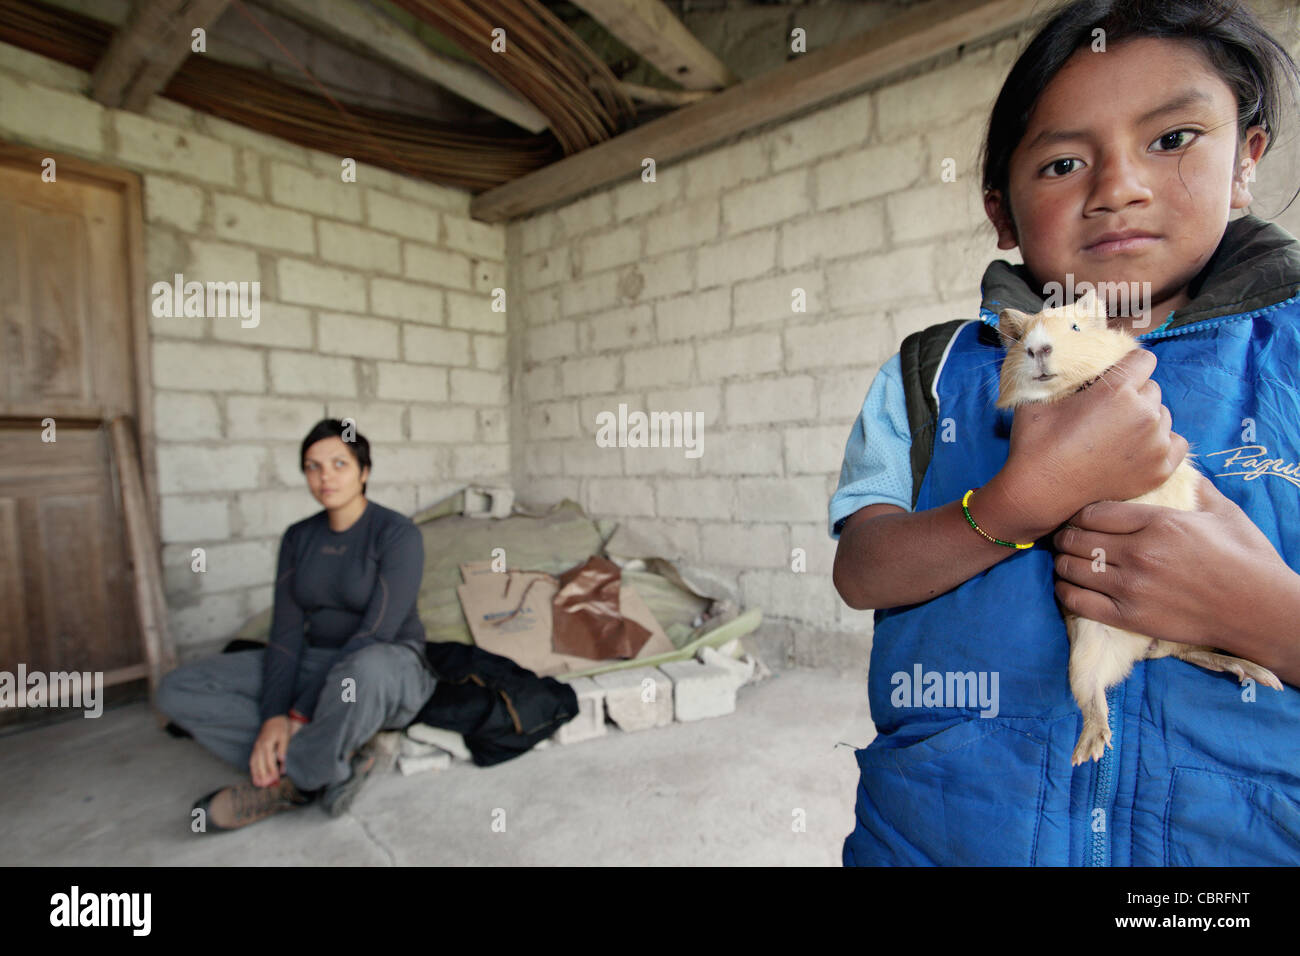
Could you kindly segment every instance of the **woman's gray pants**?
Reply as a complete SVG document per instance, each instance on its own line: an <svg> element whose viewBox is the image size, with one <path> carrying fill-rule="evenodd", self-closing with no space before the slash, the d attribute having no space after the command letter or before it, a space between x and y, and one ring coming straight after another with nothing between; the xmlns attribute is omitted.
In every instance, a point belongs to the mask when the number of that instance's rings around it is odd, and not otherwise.
<svg viewBox="0 0 1300 956"><path fill-rule="evenodd" d="M366 646L339 661L338 649L305 647L300 658L293 699L324 670L328 673L310 722L290 738L285 757L285 773L300 791L309 792L348 780L351 775L350 759L355 750L381 730L408 727L433 693L437 683L420 654L408 645L380 642ZM155 701L157 707L214 754L247 773L254 743L263 725L260 713L264 650L249 650L219 654L186 664L168 673L159 684Z"/></svg>

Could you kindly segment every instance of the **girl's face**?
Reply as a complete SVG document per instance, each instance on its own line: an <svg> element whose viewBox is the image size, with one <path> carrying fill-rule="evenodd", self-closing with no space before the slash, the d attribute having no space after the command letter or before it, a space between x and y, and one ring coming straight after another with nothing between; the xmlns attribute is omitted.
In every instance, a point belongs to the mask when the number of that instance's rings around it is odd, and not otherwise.
<svg viewBox="0 0 1300 956"><path fill-rule="evenodd" d="M1151 329L1162 323L1169 312L1191 301L1185 289L1214 253L1226 229L1230 210L1247 207L1252 200L1247 181L1268 139L1262 126L1251 127L1235 169L1237 110L1234 94L1189 42L1141 37L1122 42L1102 52L1079 49L1044 89L1032 112L1026 132L1011 157L1009 183L1011 221L1000 192L991 190L984 204L999 233L999 249L1020 248L1025 265L1037 282L1082 283L1118 282L1147 295L1130 304L1135 320L1120 320L1121 326ZM1098 243L1104 234L1137 230L1148 235L1122 244Z"/></svg>
<svg viewBox="0 0 1300 956"><path fill-rule="evenodd" d="M369 467L360 469L352 451L342 439L336 436L321 439L309 446L304 457L304 473L313 496L328 510L345 507L360 495L362 483L368 479Z"/></svg>

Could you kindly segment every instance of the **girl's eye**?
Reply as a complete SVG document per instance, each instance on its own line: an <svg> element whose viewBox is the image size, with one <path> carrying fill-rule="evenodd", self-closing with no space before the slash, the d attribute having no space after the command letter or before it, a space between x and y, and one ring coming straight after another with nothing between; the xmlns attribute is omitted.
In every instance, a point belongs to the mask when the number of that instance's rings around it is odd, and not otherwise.
<svg viewBox="0 0 1300 956"><path fill-rule="evenodd" d="M1197 130L1186 128L1164 134L1156 140L1156 143L1169 145L1167 149L1161 149L1156 151L1172 151L1183 147L1190 144L1190 140L1185 141L1181 141L1175 144L1167 142L1172 138L1180 137L1185 134L1194 136L1200 134Z"/></svg>
<svg viewBox="0 0 1300 956"><path fill-rule="evenodd" d="M1061 175L1065 175L1074 170L1070 169L1062 170L1058 168L1063 164L1074 163L1080 163L1080 160L1072 158L1060 159L1054 161L1043 168L1040 172L1046 172L1050 170L1056 170ZM1049 178L1056 178L1054 177L1049 174Z"/></svg>
<svg viewBox="0 0 1300 956"><path fill-rule="evenodd" d="M1081 331L1081 330L1077 324L1077 323L1073 324L1072 325L1072 329L1077 332Z"/></svg>

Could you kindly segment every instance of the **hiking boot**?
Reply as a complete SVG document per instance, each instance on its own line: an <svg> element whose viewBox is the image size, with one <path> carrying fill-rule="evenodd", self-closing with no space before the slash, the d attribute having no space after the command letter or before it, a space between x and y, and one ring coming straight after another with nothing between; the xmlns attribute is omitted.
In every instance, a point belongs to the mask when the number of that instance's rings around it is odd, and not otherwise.
<svg viewBox="0 0 1300 956"><path fill-rule="evenodd" d="M351 759L350 764L352 771L351 776L345 781L327 786L321 794L322 805L331 817L338 817L349 809L364 784L376 767L381 755L371 740L358 749Z"/></svg>
<svg viewBox="0 0 1300 956"><path fill-rule="evenodd" d="M203 809L206 819L206 830L220 832L238 829L284 810L292 809L312 802L312 797L301 792L286 775L269 787L258 787L248 781L211 792L195 803L193 809Z"/></svg>

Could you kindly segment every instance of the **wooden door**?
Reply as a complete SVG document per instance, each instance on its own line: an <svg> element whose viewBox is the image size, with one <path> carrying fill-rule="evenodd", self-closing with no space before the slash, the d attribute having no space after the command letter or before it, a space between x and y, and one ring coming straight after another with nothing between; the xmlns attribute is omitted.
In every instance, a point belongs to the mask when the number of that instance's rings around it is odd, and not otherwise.
<svg viewBox="0 0 1300 956"><path fill-rule="evenodd" d="M138 217L138 189L124 188L121 174L104 176L83 164L56 159L54 182L42 181L42 153L4 147L0 151L0 608L0 669L16 675L19 662L30 672L104 672L106 686L146 676L121 497L107 422L122 414L139 422L136 307L137 250L133 248L133 217ZM0 709L0 727L58 716L55 708Z"/></svg>

